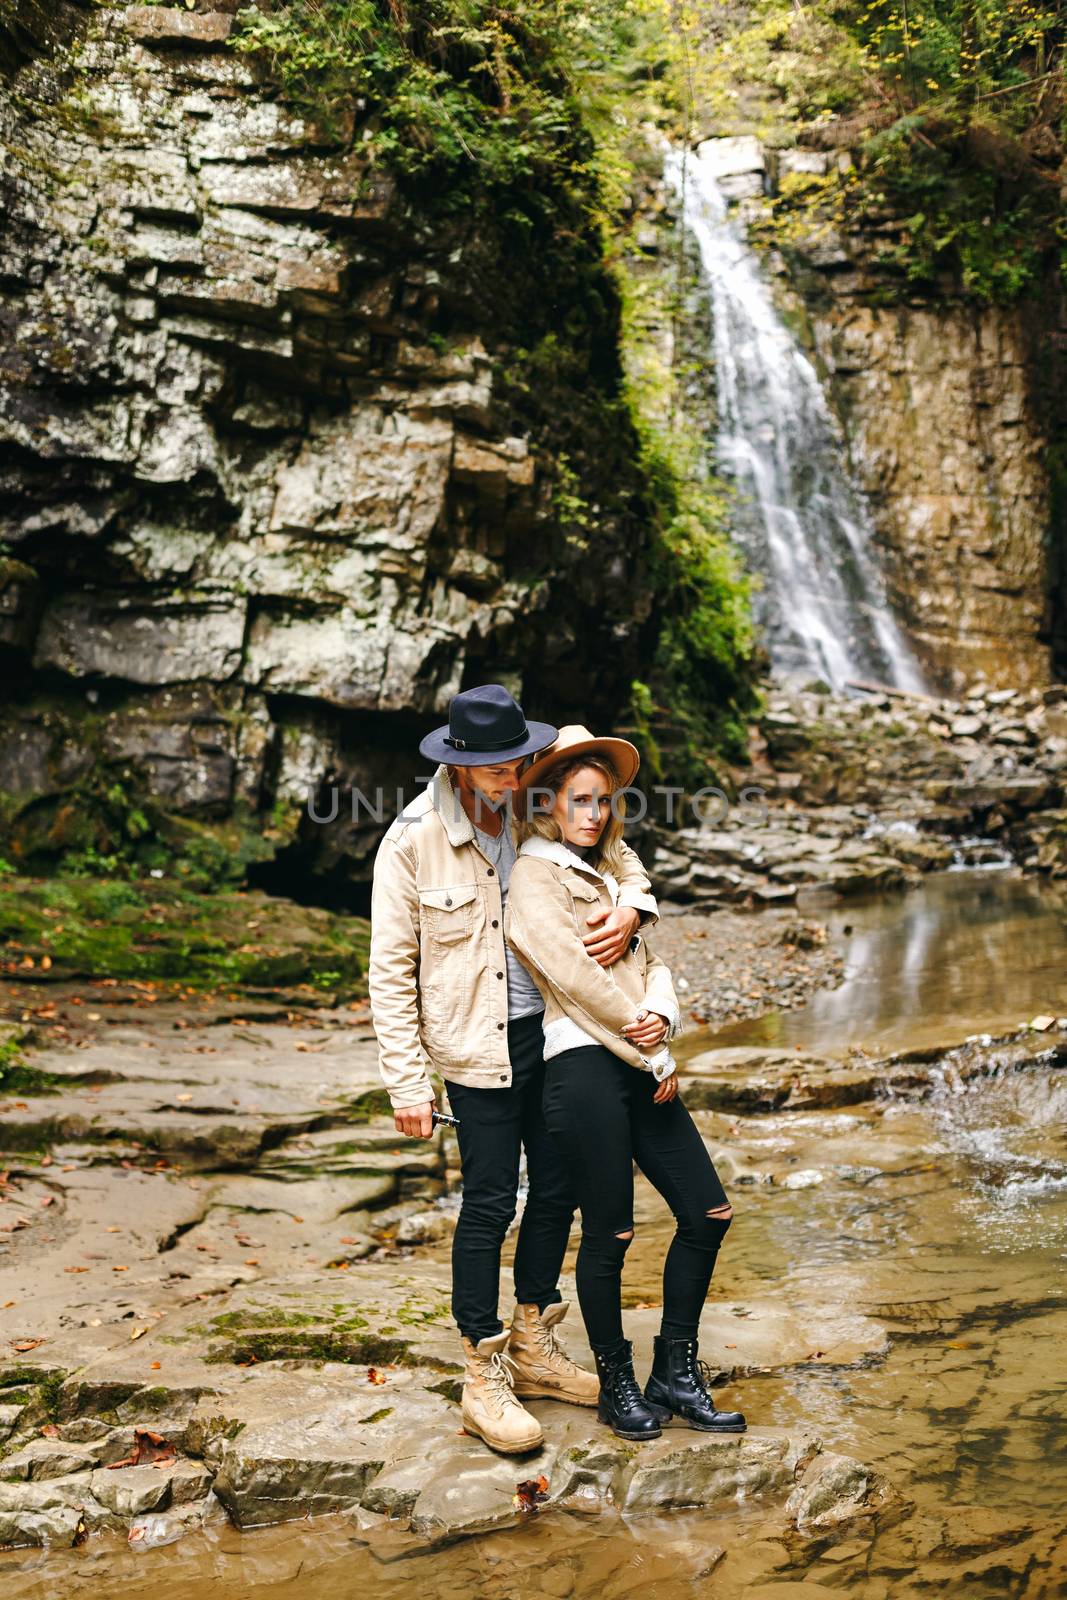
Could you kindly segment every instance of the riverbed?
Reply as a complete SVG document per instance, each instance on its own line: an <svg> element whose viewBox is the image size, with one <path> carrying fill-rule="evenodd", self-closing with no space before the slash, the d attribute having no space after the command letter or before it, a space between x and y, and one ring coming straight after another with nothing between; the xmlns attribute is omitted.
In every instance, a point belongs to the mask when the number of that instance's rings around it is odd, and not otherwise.
<svg viewBox="0 0 1067 1600"><path fill-rule="evenodd" d="M792 1054L805 1063L889 1062L878 1092L799 1108L750 1110L712 1102L696 1113L736 1209L712 1290L701 1353L711 1362L723 1403L743 1408L752 1428L816 1439L822 1458L846 1460L824 1505L811 1492L787 1515L783 1492L738 1492L699 1509L621 1511L577 1495L511 1520L490 1535L430 1544L393 1537L379 1516L324 1517L239 1533L221 1516L162 1550L151 1549L151 1518L140 1548L98 1535L78 1550L12 1551L0 1560L11 1593L39 1600L58 1592L104 1597L159 1582L172 1600L256 1594L330 1600L368 1585L380 1597L642 1596L672 1600L712 1573L717 1595L773 1600L852 1591L867 1600L940 1594L1051 1600L1067 1583L1062 1445L1067 1336L1063 1259L1067 1249L1067 934L1062 899L1010 871L942 874L905 895L817 910L843 956L844 980L799 1008L685 1036L693 1091L722 1051L751 1052L753 1073ZM624 1283L641 1354L655 1321L669 1219L659 1198L641 1181ZM381 1246L377 1267L396 1264L439 1276L447 1270L447 1237L415 1247ZM586 1351L574 1306L565 1325L567 1344L580 1359ZM436 1204L443 1217L455 1212L453 1195ZM543 1421L565 1410L544 1402Z"/></svg>

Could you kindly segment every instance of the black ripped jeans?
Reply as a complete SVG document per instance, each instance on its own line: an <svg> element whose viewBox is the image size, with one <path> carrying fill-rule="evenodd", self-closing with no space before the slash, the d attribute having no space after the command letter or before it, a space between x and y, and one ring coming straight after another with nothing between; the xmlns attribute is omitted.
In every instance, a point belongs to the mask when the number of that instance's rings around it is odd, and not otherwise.
<svg viewBox="0 0 1067 1600"><path fill-rule="evenodd" d="M696 1125L679 1096L663 1104L652 1103L657 1083L651 1072L636 1069L603 1047L592 1045L571 1049L549 1059L545 1066L544 1112L549 1132L562 1153L578 1197L582 1231L576 1266L577 1295L592 1348L608 1349L622 1340L621 1273L629 1240L617 1236L633 1229L633 1161L669 1204L678 1225L664 1263L662 1335L694 1340L720 1245L731 1219L707 1214L729 1203Z"/></svg>
<svg viewBox="0 0 1067 1600"><path fill-rule="evenodd" d="M498 1089L468 1087L446 1080L450 1105L459 1122L457 1133L463 1177L463 1197L452 1250L452 1313L461 1333L475 1343L503 1330L498 1308L502 1242L516 1213L521 1149L526 1151L528 1194L518 1233L513 1269L516 1299L523 1304L537 1303L540 1310L561 1300L558 1282L576 1207L576 1197L561 1155L546 1129L542 1105L544 1089L543 1012L508 1022L508 1041L513 1083Z"/></svg>

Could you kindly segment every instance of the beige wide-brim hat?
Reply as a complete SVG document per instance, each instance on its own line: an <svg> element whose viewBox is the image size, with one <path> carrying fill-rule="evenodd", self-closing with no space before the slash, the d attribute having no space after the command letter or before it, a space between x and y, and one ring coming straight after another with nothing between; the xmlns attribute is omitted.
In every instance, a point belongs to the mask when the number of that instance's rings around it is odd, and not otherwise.
<svg viewBox="0 0 1067 1600"><path fill-rule="evenodd" d="M640 764L640 756L635 746L626 740L614 737L596 737L583 725L567 725L560 728L555 742L544 751L522 775L520 783L513 796L515 802L531 788L539 786L547 774L561 762L584 754L593 755L598 754L608 759L618 775L621 788L626 788L632 783Z"/></svg>

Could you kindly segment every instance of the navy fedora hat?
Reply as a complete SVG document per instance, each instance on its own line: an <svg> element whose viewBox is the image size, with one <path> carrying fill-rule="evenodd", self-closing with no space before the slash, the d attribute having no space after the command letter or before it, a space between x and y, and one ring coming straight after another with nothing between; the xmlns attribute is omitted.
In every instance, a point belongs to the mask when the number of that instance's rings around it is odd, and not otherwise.
<svg viewBox="0 0 1067 1600"><path fill-rule="evenodd" d="M425 758L452 765L488 765L517 758L543 749L555 741L559 731L550 724L526 720L520 706L501 684L487 684L458 693L449 701L449 723L425 736L418 748Z"/></svg>

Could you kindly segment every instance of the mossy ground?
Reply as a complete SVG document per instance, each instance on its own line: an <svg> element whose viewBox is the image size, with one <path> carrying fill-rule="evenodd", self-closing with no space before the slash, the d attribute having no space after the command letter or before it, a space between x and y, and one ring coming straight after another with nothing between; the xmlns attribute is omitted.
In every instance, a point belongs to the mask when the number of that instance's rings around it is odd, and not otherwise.
<svg viewBox="0 0 1067 1600"><path fill-rule="evenodd" d="M0 879L0 939L4 946L3 971L26 979L91 978L179 981L192 988L264 991L303 985L340 1000L364 994L369 932L366 920L298 906L286 900L236 890L202 894L166 881L82 877L30 878L8 875Z"/></svg>

